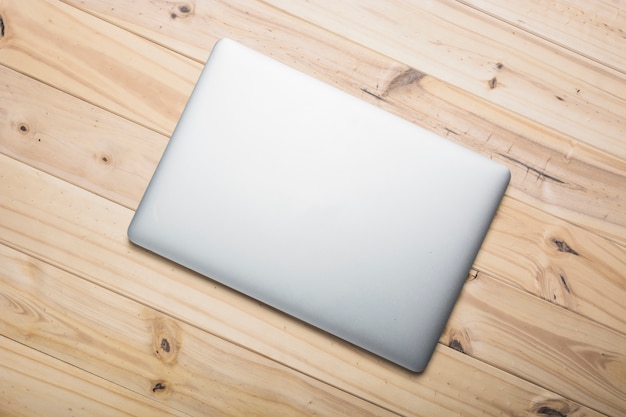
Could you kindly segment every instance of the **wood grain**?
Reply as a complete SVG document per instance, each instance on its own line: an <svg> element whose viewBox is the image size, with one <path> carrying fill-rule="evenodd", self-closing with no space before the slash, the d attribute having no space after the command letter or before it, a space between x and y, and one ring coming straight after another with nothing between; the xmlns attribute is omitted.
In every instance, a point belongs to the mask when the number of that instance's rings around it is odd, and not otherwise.
<svg viewBox="0 0 626 417"><path fill-rule="evenodd" d="M377 13L375 2L353 1L334 2L314 1L266 0L271 4L295 15L302 17L355 42L369 47L427 74L435 74L443 80L532 120L549 125L579 141L599 148L622 159L626 158L623 111L626 107L626 78L623 74L573 55L570 51L556 46L452 0L433 2L416 2L409 5L400 1L386 1L384 13Z"/></svg>
<svg viewBox="0 0 626 417"><path fill-rule="evenodd" d="M136 207L167 141L163 136L93 107L13 72L0 68L0 74L13 85L7 94L0 93L0 107L6 114L8 123L0 124L0 150L11 156L98 194L131 208ZM626 250L577 227L557 219L510 198L505 199L476 263L477 267L533 294L626 333L626 289L622 271L626 270ZM518 251L520 247L526 248L526 256L520 257ZM22 132L19 126L28 126L28 132Z"/></svg>
<svg viewBox="0 0 626 417"><path fill-rule="evenodd" d="M626 161L596 149L546 126L527 119L423 72L361 46L304 21L257 2L225 2L199 3L182 19L171 17L171 10L154 4L150 7L134 3L112 8L98 1L80 1L73 4L149 39L177 50L182 45L193 45L196 60L204 59L217 39L224 36L233 37L287 64L337 86L349 92L501 162L511 169L513 176L508 193L516 198L566 220L581 225L626 246L626 211L622 209L626 203Z"/></svg>
<svg viewBox="0 0 626 417"><path fill-rule="evenodd" d="M0 65L0 78L8 84L6 88L0 89L0 112L4 118L0 124L0 151L17 159L123 205L135 209L167 144L167 137L39 82Z"/></svg>
<svg viewBox="0 0 626 417"><path fill-rule="evenodd" d="M624 16L615 12L616 3L580 3L575 0L496 4L488 0L420 2L221 1L46 1L0 2L0 244L0 353L1 415L71 414L85 404L89 415L100 399L121 407L106 414L201 414L280 413L440 415L621 415L626 413L626 212L625 76L621 55ZM448 326L425 374L413 374L127 243L127 225L214 41L226 35L356 96L508 165L513 174L512 182ZM22 408L45 400L52 397L50 410Z"/></svg>
<svg viewBox="0 0 626 417"><path fill-rule="evenodd" d="M537 0L529 1L514 1L504 2L489 0L460 0L464 3L531 33L621 72L626 74L626 43L624 39L626 35L626 15L623 2L593 2L577 0L564 0L556 2L545 2Z"/></svg>
<svg viewBox="0 0 626 417"><path fill-rule="evenodd" d="M565 152L565 148L552 151L558 168L544 170L543 176L557 175L572 182L566 186L559 186L558 181L540 180L525 166L500 157L513 171L513 182L508 191L515 199L506 199L477 264L479 268L525 290L626 333L626 290L623 278L624 251L618 246L597 238L588 232L516 201L520 195L534 205L537 200L528 194L544 196L575 214L563 216L570 220L583 217L580 210L610 210L614 214L601 222L605 229L617 234L621 229L610 222L613 218L626 225L626 213L619 207L626 194L621 192L626 180L619 174L622 164L611 164L611 159L582 145L577 147L570 160L559 164L558 152ZM2 75L11 81L11 89L0 95L0 104L8 116L9 124L0 125L4 140L0 140L0 147L8 154L129 207L135 208L165 145L165 137L127 122L54 90L33 84L31 80L6 71ZM474 100L467 94L427 75L417 83L394 88L385 96L391 107L404 117L413 117L416 105L423 112L446 114L445 119L427 125L445 135L447 129L456 129L463 138L460 143L478 150L487 147L489 156L507 152L510 158L542 158L551 151L546 143L554 144L558 138L564 147L568 140L550 134L484 102ZM391 68L398 65L375 56L374 65L359 77L365 80L367 74L379 76L378 64ZM575 258L561 251L556 243L563 241L584 255ZM515 134L505 130L504 125L524 131L523 135L511 138ZM452 102L471 108L472 112L452 107ZM519 257L518 247L525 247L528 255ZM620 196L614 204L604 193ZM23 125L34 126L25 133L18 128ZM488 122L488 118L499 120L498 126ZM461 133L485 128L478 133ZM329 56L327 72L332 67ZM59 155L52 161L48 155ZM608 201L605 205L591 202ZM387 78L384 85L394 82ZM588 172L601 173L592 177ZM603 253L614 254L605 258Z"/></svg>
<svg viewBox="0 0 626 417"><path fill-rule="evenodd" d="M571 138L545 126L530 121L432 77L425 76L420 82L394 91L388 95L388 99L401 116L408 118L417 111L425 115L424 122L433 130L508 166L513 176L506 194L566 221L583 227L622 245L626 244L626 213L623 209L626 196L626 160L605 153Z"/></svg>
<svg viewBox="0 0 626 417"><path fill-rule="evenodd" d="M557 316L552 310L553 306L537 299L529 299L516 293L515 289L488 278L483 273L474 273L466 284L442 339L443 343L544 387L559 387L561 394L569 398L577 398L583 403L610 415L617 415L623 410L626 391L626 336L589 323L576 314L563 312Z"/></svg>
<svg viewBox="0 0 626 417"><path fill-rule="evenodd" d="M21 253L0 245L0 280L3 284L0 290L0 330L3 335L29 346L129 390L141 397L159 402L190 415L371 415L390 416L395 414L329 386L163 314Z"/></svg>
<svg viewBox="0 0 626 417"><path fill-rule="evenodd" d="M0 336L0 407L0 414L8 416L24 416L43 415L62 416L67 415L114 416L135 416L139 415L162 416L185 416L188 415L144 396L135 393L65 362L57 360L25 345Z"/></svg>
<svg viewBox="0 0 626 417"><path fill-rule="evenodd" d="M0 14L3 20L4 34L0 39L0 63L77 97L90 97L88 101L162 133L171 133L197 78L201 67L198 63L167 50L62 3L36 0L18 2L3 0L0 4ZM74 59L68 60L67 49L74 49Z"/></svg>
<svg viewBox="0 0 626 417"><path fill-rule="evenodd" d="M489 232L475 261L475 267L536 296L602 323L626 334L626 281L624 273L626 269L626 248L616 245L581 228L554 218L536 209L505 197Z"/></svg>
<svg viewBox="0 0 626 417"><path fill-rule="evenodd" d="M437 414L458 407L435 393L448 392L450 381L463 375L454 391L466 410L493 410L502 407L520 411L531 406L522 399L537 397L563 399L514 377L490 367L485 367L467 355L452 355L453 350L440 346L427 371L418 375L407 372L281 314L229 290L181 269L128 243L125 230L132 213L128 210L8 158L0 157L3 193L12 195L12 202L0 207L0 237L2 243L145 304L159 305L163 312L299 370L359 397L372 399L378 404L400 414L412 414L416 403L428 410L425 414ZM507 385L507 393L495 404L492 397L486 403L480 393L486 385L494 388ZM552 387L558 391L567 390L573 382L562 371L558 386ZM603 394L598 401L613 404L613 392ZM613 351L613 346L595 346L592 350ZM569 367L578 368L582 365L565 359ZM590 321L580 320L581 328L593 325ZM495 314L490 320L498 323L499 317ZM540 390L529 397L528 390ZM595 368L594 372L607 372ZM511 343L527 343L520 340ZM49 217L50 212L59 213Z"/></svg>

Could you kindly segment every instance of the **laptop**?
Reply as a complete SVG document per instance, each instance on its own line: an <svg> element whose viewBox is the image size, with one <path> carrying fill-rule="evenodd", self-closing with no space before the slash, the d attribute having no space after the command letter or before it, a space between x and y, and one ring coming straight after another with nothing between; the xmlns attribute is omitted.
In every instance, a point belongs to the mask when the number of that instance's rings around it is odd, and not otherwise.
<svg viewBox="0 0 626 417"><path fill-rule="evenodd" d="M434 350L508 184L510 173L504 166L227 38L216 43L128 229L129 238L132 242L410 370L423 371Z"/></svg>

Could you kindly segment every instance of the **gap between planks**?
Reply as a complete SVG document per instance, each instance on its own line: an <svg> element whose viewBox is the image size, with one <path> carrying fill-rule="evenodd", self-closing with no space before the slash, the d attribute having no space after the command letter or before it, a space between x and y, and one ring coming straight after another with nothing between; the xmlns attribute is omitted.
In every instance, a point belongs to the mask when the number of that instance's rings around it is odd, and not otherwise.
<svg viewBox="0 0 626 417"><path fill-rule="evenodd" d="M329 340L333 355L329 357L330 352L325 349L321 351L311 350L310 342L317 340L311 333L311 329L282 315L268 314L268 310L246 298L215 285L210 289L215 295L219 294L219 299L213 299L208 305L205 301L197 305L198 297L208 289L205 280L199 280L195 274L188 274L184 271L173 272L171 263L132 247L126 242L125 232L118 229L120 223L113 214L121 210L110 203L101 207L94 202L100 199L72 186L64 186L62 181L49 178L44 174L28 179L32 176L26 173L33 169L27 169L23 164L15 162L15 168L22 166L16 173L11 174L11 169L4 169L5 175L5 183L10 186L10 179L6 175L17 175L24 186L30 184L27 189L13 191L29 196L36 195L39 203L32 202L31 210L21 203L16 208L23 206L28 214L28 220L21 215L5 211L3 217L8 222L4 226L6 243L23 251L36 254L47 262L65 265L65 269L116 290L125 294L132 294L132 298L144 303L162 305L170 315L187 317L186 321L192 320L196 323L203 323L218 332L223 332L227 340L238 340L257 352L274 357L287 346L292 347L289 355L283 359L290 358L290 366L295 367L307 374L314 373L320 376L318 369L338 369L343 368L354 360L354 355L358 356L362 365L355 368L348 366L349 372L362 371L366 372L370 380L385 370L389 371L397 368L380 361L363 352L350 350L342 352L341 346L346 346L325 335L321 340ZM598 386L589 387L595 394L604 397L599 407L615 407L614 389L610 388L606 391L597 391ZM267 331L272 328L276 330L280 327L275 319L292 329L287 340L279 341L288 335L279 331L280 337L268 344ZM554 389L578 392L577 382L569 376L561 375L562 379ZM50 218L46 215L52 210L45 206L63 208L63 218ZM263 320L270 320L264 324L257 319L259 313L243 313L251 308L265 311ZM27 236L34 233L57 243L46 243ZM584 369L567 359L567 366L577 371ZM342 379L334 375L331 379L336 382L326 381L333 385L342 384ZM74 204L71 195L77 193L85 202L75 201L78 205ZM441 361L446 355L440 356L449 349L441 347L437 350ZM73 226L70 235L63 225L69 221ZM536 299L519 292L516 296L522 299ZM601 347L602 351L610 352L615 350L608 345ZM300 337L293 338L295 328L303 332ZM385 402L385 398L374 394L377 403ZM158 279L160 289L152 288L151 283ZM220 317L231 317L229 324L222 323ZM360 397L359 389L347 388L352 393ZM81 207L86 204L92 209L86 214ZM396 384L406 389L410 387L396 379ZM554 350L546 345L539 344L536 348ZM553 308L560 309L544 302L540 303L548 309ZM14 192L15 202L25 201ZM29 230L32 223L37 224L37 231ZM580 338L574 333L570 333L566 338ZM127 276L127 280L119 282L119 275ZM62 248L66 247L79 248L69 252ZM596 331L593 324L589 323L591 333ZM127 243L119 246L113 241L122 241ZM10 226L7 230L9 223L19 228L14 231ZM181 293L182 288L186 288L187 296ZM384 379L393 379L391 372ZM305 356L309 358L303 360L302 354L309 351ZM218 308L226 299L228 304ZM167 287L171 287L171 291L162 292ZM209 304L213 305L210 311L206 311ZM66 191L59 193L58 186ZM309 362L310 358L316 358L314 363ZM122 210L127 213L122 217L130 217L126 210ZM477 394L470 392L465 393L469 396ZM297 354L292 350L299 346ZM4 164L10 160L3 157ZM185 282L181 281L184 276L188 278ZM436 372L443 371L440 365ZM341 356L343 362L336 363ZM99 271L96 275L90 271ZM366 391L368 396L374 393ZM597 380L596 376L588 379ZM456 365L455 372L460 371ZM396 377L406 373L400 372ZM549 331L560 331L556 328ZM75 239L81 240L79 245ZM435 357L433 364L438 362ZM103 221L109 217L109 222ZM156 265L162 265L155 270ZM281 352L282 357L287 352ZM387 395L393 395L391 390ZM396 409L395 412L404 412ZM324 370L321 375L326 375ZM388 404L384 407L392 407ZM95 198L93 202L87 203ZM522 372L518 370L513 373Z"/></svg>
<svg viewBox="0 0 626 417"><path fill-rule="evenodd" d="M81 174L85 172L89 173L88 178L92 180L87 183L85 181L84 175L75 174L69 180L73 183L81 183L83 187L92 190L101 183L105 173L118 172L124 174L129 172L134 173L138 171L137 166L125 165L129 163L128 159L144 160L146 155L150 155L150 162L141 166L139 170L141 173L139 176L130 176L110 177L108 184L131 184L132 186L125 195L122 196L125 205L132 208L137 202L146 185L152 171L165 145L161 138L158 139L159 145L153 148L150 143L141 144L141 137L146 135L130 123L126 123L122 129L107 132L107 136L116 137L126 129L133 134L132 146L137 146L137 151L133 153L133 157L126 159L125 156L129 148L119 149L115 152L104 151L100 148L103 144L99 143L95 143L102 135L102 129L108 127L104 121L98 124L99 130L81 130L85 133L81 133L81 143L87 139L87 136L93 136L94 146L93 152L98 155L108 155L109 159L113 158L105 168L101 164L97 164L95 169L89 162L91 158L85 158L85 152L80 156L68 158L72 160L64 162L73 164L76 161L86 161L88 165L77 171ZM580 265L574 266L575 265L568 266L571 262L566 263L568 264L561 265L557 262L558 270L553 270L548 268L552 264L544 265L540 262L538 270L530 269L531 274L527 276L531 278L523 282L524 289L530 292L541 296L545 298L551 298L555 295L559 296L558 302L568 306L568 308L575 308L576 306L565 292L559 291L557 293L549 291L559 287L553 283L558 283L560 279L559 273L559 269L565 268L576 280L582 279L584 283L588 279L578 272ZM563 238L558 235L564 232L569 234L567 225L546 217L545 221L548 227L544 226L544 229L553 231L553 233L559 233L555 236L560 242ZM512 266L518 268L520 265L502 264L501 262L493 265L485 270L490 271L496 275L500 275L506 271ZM536 284L532 278L536 276L542 277L546 273L545 282L541 282L541 286L538 294L535 286ZM115 201L122 201L117 196L113 197L109 197L112 194L107 190L102 188L96 193L100 195L106 195L110 198ZM52 167L48 164L46 171L56 171L55 175L67 179L69 177L63 173L58 171L58 168ZM36 159L41 156L33 155L29 160L31 164L41 167L41 162L37 162ZM26 151L27 145L12 152L12 155L16 155ZM114 118L107 118L106 123L111 123L118 125ZM596 263L599 258L595 254L599 251L595 249L590 251L594 256ZM543 255L543 250L538 250L536 257L540 260ZM587 240L584 234L576 233L577 236L580 236L579 241ZM58 149L49 149L49 154L58 153ZM28 105L33 106L41 106L34 100ZM50 140L54 140L57 133L46 137ZM620 311L616 309L607 310L606 317L610 316L610 311ZM608 299L611 299L611 295L615 296L616 292L610 291ZM29 137L34 138L36 133L33 129ZM41 135L46 133L43 127L40 132L36 132ZM599 303L591 303L590 308L594 308ZM595 319L606 323L605 319L596 317ZM450 98L449 100L458 99L458 95ZM76 112L76 107L72 106L72 112ZM72 126L79 128L78 124L74 123ZM514 193L516 199L521 196ZM511 241L510 245L519 243ZM602 248L602 244L598 244L597 247ZM615 272L608 272L615 276ZM523 267L528 271L528 266ZM491 110L491 108L487 108L485 111ZM16 133L12 129L11 134ZM116 170L110 170L115 166ZM570 241L570 245L576 246ZM592 282L584 285L592 285ZM105 116L99 115L100 119ZM549 241L545 243L552 245ZM582 313L588 317L589 314ZM523 269L522 273L527 274ZM613 318L610 320L614 321L617 320ZM403 115L408 116L408 112ZM536 223L531 220L531 224ZM585 271L589 268L585 266ZM65 117L66 122L69 118ZM126 141L131 138L125 138ZM497 266L495 270L492 267ZM613 277L610 282L614 281ZM438 92L442 92L439 88ZM15 122L19 122L16 118ZM564 276L568 276L567 272ZM10 104L14 107L16 105ZM482 265L481 268L485 269ZM423 94L421 91L419 94ZM410 96L412 99L414 96Z"/></svg>
<svg viewBox="0 0 626 417"><path fill-rule="evenodd" d="M577 1L571 2L554 2L553 6L542 6L542 2L533 0L522 3L514 2L504 2L489 0L456 0L479 11L561 47L611 69L626 75L626 66L623 59L626 55L626 48L623 40L626 27L626 20L623 16L619 21L620 4L611 5L604 2ZM618 19L607 17L611 12L611 7L617 14ZM593 29L589 28L587 24L593 25ZM582 34L589 35L586 39Z"/></svg>
<svg viewBox="0 0 626 417"><path fill-rule="evenodd" d="M200 14L207 11L194 10L195 15L184 20L189 32L182 30L164 36L151 28L143 28L137 23L128 23L122 18L115 19L117 25L132 26L133 32L171 48L185 42L181 39L171 39L174 35L183 37L198 48L202 45L209 45L235 27L219 28L220 20L233 21L245 18L247 23L257 27L255 34L269 39L263 41L276 47L272 55L310 74L310 69L299 61L292 61L292 52L282 49L286 41L292 51L317 50L331 43L336 48L338 57L318 55L317 65L322 65L321 70L343 66L343 73L332 71L332 78L327 79L323 72L315 72L329 83L338 83L353 94L369 99L385 96L385 103L377 103L388 110L492 157L498 159L510 167L514 175L509 191L516 198L572 223L578 224L621 244L626 245L626 217L620 206L625 194L623 190L625 162L572 139L544 126L524 120L475 96L460 91L425 74L419 81L378 92L378 87L368 86L374 82L390 82L379 78L383 75L393 78L389 86L405 72L417 71L403 64L375 54L306 22L283 14L265 16L268 7L255 3L254 13L260 15L261 22L236 9L214 10L215 25L197 25ZM416 100L422 97L429 100L438 100L438 104L447 107L447 113L433 112L433 106L423 100ZM259 49L259 39L251 40L248 32L239 28L245 42ZM110 18L104 11L94 11L95 5L80 7L97 15L99 19ZM452 103L463 103L463 108L480 109L481 114L473 114ZM139 21L154 10L146 9L133 22ZM263 27L264 22L273 27L270 36ZM135 13L128 7L122 7L125 13ZM292 33L294 26L304 33ZM605 182L602 190L594 184ZM208 54L208 47L198 54ZM271 37L282 37L279 43ZM588 172L594 172L593 176L588 179ZM517 151L510 154L513 145ZM162 21L164 30L169 27ZM358 77L360 85L354 85ZM306 42L296 40L304 37ZM373 96L366 97L364 91ZM554 195L563 196L555 200ZM299 20L298 24L289 20Z"/></svg>
<svg viewBox="0 0 626 417"><path fill-rule="evenodd" d="M119 119L103 111L92 109L77 100L67 104L64 95L7 73L6 79L11 79L14 85L25 84L14 91L19 100L11 96L5 101L8 114L30 112L27 117L9 117L9 126L0 124L0 131L5 139L0 144L8 155L127 207L135 208L168 140L163 136L151 134L138 126ZM624 289L619 287L620 269L624 269L624 251L570 224L555 219L506 196L477 259L477 267L531 293L622 331L626 329L619 301ZM522 262L515 249L519 247L533 248L532 257ZM597 299L587 297L599 291L602 297ZM30 126L26 135L21 131L20 126ZM604 262L603 258L616 260L611 263ZM58 155L51 163L49 155ZM102 136L112 139L103 142ZM542 277L537 282L534 277Z"/></svg>
<svg viewBox="0 0 626 417"><path fill-rule="evenodd" d="M78 411L90 415L100 415L105 412L111 415L120 415L189 416L175 409L132 392L118 385L52 357L33 348L0 335L0 350L3 360L0 364L1 373L0 380L4 382L1 388L0 413L8 415L65 415Z"/></svg>
<svg viewBox="0 0 626 417"><path fill-rule="evenodd" d="M0 244L0 274L5 274L5 285L0 292L13 308L3 314L0 322L7 336L71 365L144 396L190 414L219 413L249 415L254 408L273 415L347 414L356 415L392 415L379 407L307 377L272 360L258 357L255 353L196 328L122 295ZM217 396L220 400L208 405L207 400ZM272 381L271 386L262 382Z"/></svg>

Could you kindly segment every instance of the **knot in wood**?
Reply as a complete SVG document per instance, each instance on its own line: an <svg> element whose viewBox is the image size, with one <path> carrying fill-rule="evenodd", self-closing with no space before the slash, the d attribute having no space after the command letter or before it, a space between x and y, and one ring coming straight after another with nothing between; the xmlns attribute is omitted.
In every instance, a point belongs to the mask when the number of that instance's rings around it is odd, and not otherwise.
<svg viewBox="0 0 626 417"><path fill-rule="evenodd" d="M156 318L153 323L153 348L156 356L165 364L171 364L175 363L181 347L180 342L180 330L177 324L172 320L161 318Z"/></svg>
<svg viewBox="0 0 626 417"><path fill-rule="evenodd" d="M421 80L424 76L424 74L412 68L409 68L394 77L389 83L382 94L382 98L386 96L392 91L412 84Z"/></svg>
<svg viewBox="0 0 626 417"><path fill-rule="evenodd" d="M566 417L570 414L575 412L576 410L573 406L560 399L546 399L548 400L539 401L534 404L531 410L536 416L545 417Z"/></svg>
<svg viewBox="0 0 626 417"><path fill-rule="evenodd" d="M175 5L174 9L170 13L170 18L173 20L179 18L186 18L192 16L195 8L193 4L188 3L179 3Z"/></svg>
<svg viewBox="0 0 626 417"><path fill-rule="evenodd" d="M102 165L108 166L112 164L112 157L110 154L103 152L99 154L98 153L97 159L98 163Z"/></svg>
<svg viewBox="0 0 626 417"><path fill-rule="evenodd" d="M18 124L17 129L19 133L23 135L27 135L30 131L30 128L28 124L24 122L22 122Z"/></svg>
<svg viewBox="0 0 626 417"><path fill-rule="evenodd" d="M570 254L575 256L579 256L579 253L575 250L571 248L567 242L561 239L557 238L552 238L551 241L554 245L557 251L560 252Z"/></svg>
<svg viewBox="0 0 626 417"><path fill-rule="evenodd" d="M151 388L152 393L161 396L167 395L171 391L169 383L163 380L153 382Z"/></svg>
<svg viewBox="0 0 626 417"><path fill-rule="evenodd" d="M471 354L472 347L470 343L470 339L468 334L465 329L460 329L450 328L447 332L448 347L458 351L465 354Z"/></svg>

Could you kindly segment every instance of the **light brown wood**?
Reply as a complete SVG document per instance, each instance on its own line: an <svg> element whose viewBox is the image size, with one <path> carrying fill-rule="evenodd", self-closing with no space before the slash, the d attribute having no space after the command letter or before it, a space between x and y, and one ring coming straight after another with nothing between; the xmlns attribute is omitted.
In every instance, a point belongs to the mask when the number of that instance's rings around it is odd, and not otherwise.
<svg viewBox="0 0 626 417"><path fill-rule="evenodd" d="M624 135L626 89L618 34L626 29L621 14L607 14L613 5L557 0L550 8L538 2L500 4L480 0L401 3L397 2L206 1L198 2L53 1L29 0L25 2L0 1L0 309L0 411L11 415L70 414L69 407L96 407L102 399L122 406L108 414L266 414L533 415L620 415L626 413L626 147ZM127 243L126 228L213 43L222 36L230 36L266 54L507 165L514 174L509 189L428 369L420 375L411 373ZM49 394L58 408L43 411L39 406ZM15 363L29 372L16 372ZM600 29L585 33L586 25ZM82 397L81 384L90 387ZM135 407L156 407L154 412Z"/></svg>
<svg viewBox="0 0 626 417"><path fill-rule="evenodd" d="M624 279L626 268L626 248L609 242L569 223L552 218L539 210L505 197L475 263L475 267L541 298L602 323L626 334L626 283ZM524 254L520 257L520 248L524 248Z"/></svg>
<svg viewBox="0 0 626 417"><path fill-rule="evenodd" d="M12 87L3 102L11 123L5 131L4 152L132 208L136 206L165 144L163 137L97 110L78 100L68 100L62 93L39 86L34 92L27 78L8 72L3 76L12 79ZM489 238L477 263L480 268L525 290L624 332L626 328L626 305L620 301L626 297L626 290L621 280L624 263L621 248L578 228L519 203L516 199L505 199L500 214L508 219L503 222L496 220ZM537 158L549 151L541 142L565 140L523 123L511 115L483 102L470 101L471 96L426 75L417 86L396 87L385 97L390 107L403 117L410 117L414 110L405 103L420 103L420 111L431 112L449 108L445 121L456 127L463 138L460 143L480 150L481 142L461 132L466 129L468 112L448 107L448 103L467 103L473 128L487 122L487 117L502 119L500 124L526 130L525 134L515 139L516 154L536 151ZM590 202L600 198L593 185L602 179L604 191L612 184L612 193L618 194L626 179L609 174L610 158L604 159L606 166L602 168L593 162L606 155L588 152L581 162L575 156L562 166L579 165L577 169L557 174L564 177L576 178L576 182L585 186L551 188L530 174L519 164L510 165L514 173L509 192L513 197L529 195L528 187L533 185L536 193L555 196L551 199L563 207L573 200L578 204L573 207L597 207ZM512 146L512 132L503 131L500 126L485 126L485 132L495 133L490 141L496 149L487 154L497 156L497 150ZM612 207L617 219L626 223L626 214L619 210L619 200ZM584 256L571 256L561 250L560 241ZM590 178L586 161L593 164L593 172L605 172L598 178ZM37 120L37 129L22 133L19 126L35 124L30 120ZM527 247L528 255L521 258L515 249L521 245ZM64 154L64 160L50 161L48 154ZM59 125L51 122L62 119L67 128L57 131ZM606 218L602 223L612 231L617 229ZM72 115L85 114L82 125ZM604 252L614 254L605 265ZM581 218L581 213L575 212L565 218ZM433 129L446 133L438 121ZM540 139L523 143L526 136ZM400 64L380 61L389 67ZM102 144L102 136L112 138ZM67 143L59 143L59 138L66 138ZM532 205L536 199L526 198ZM500 158L503 162L511 164L506 158ZM574 194L564 194L574 188ZM480 119L474 115L484 113ZM555 212L559 207L550 206ZM91 123L99 129L91 129ZM126 131L128 136L119 134Z"/></svg>
<svg viewBox="0 0 626 417"><path fill-rule="evenodd" d="M11 206L0 208L0 236L6 236L4 243L142 303L157 303L162 311L183 321L205 329L223 338L242 344L250 349L318 378L324 375L331 384L360 397L376 397L379 404L400 413L408 413L413 402L439 407L446 405L424 394L423 389L434 389L438 386L447 386L449 379L463 367L461 363L438 369L439 374L435 377L426 372L418 378L393 366L383 366L380 361L362 352L356 352L345 344L325 335L317 335L309 328L213 283L209 287L194 275L173 267L170 263L134 247L127 242L125 233L118 225L127 225L133 212L48 176L5 157L0 157L0 170L4 172L3 183L9 189L14 200ZM487 407L480 398L471 399L482 386L464 388L464 406L479 409ZM406 402L388 403L390 392L377 386L384 381L405 392ZM501 383L499 373L483 368L482 382L495 388ZM598 350L615 352L616 338L607 334L599 342ZM572 378L560 370L558 389L567 391L576 381L564 382ZM602 394L602 402L594 405L603 408L611 407L613 391ZM578 363L564 358L569 367L587 373ZM531 303L526 308L535 308L532 296L519 296ZM499 314L494 312L489 321L497 326ZM511 344L518 345L531 342L512 339ZM488 293L482 293L487 304L492 296ZM546 327L543 332L560 331L553 327ZM593 372L606 373L607 369L597 368ZM616 362L620 364L620 353L616 352ZM47 216L51 212L60 213L54 217ZM126 276L128 280L120 281L118 276ZM502 398L510 404L514 398ZM607 372L614 372L612 365Z"/></svg>
<svg viewBox="0 0 626 417"><path fill-rule="evenodd" d="M613 2L576 0L555 2L531 1L523 1L519 0L503 2L495 0L460 0L463 2L488 14L503 20L519 28L551 41L582 55L626 74L626 42L624 42L626 22L625 4L622 0Z"/></svg>
<svg viewBox="0 0 626 417"><path fill-rule="evenodd" d="M394 414L296 372L277 363L133 301L0 244L0 299L12 308L5 310L0 320L4 336L34 348L132 391L138 396L156 400L182 412L194 415L257 415L261 409L263 415L371 415L390 416ZM102 305L109 306L103 316Z"/></svg>
<svg viewBox="0 0 626 417"><path fill-rule="evenodd" d="M288 64L325 80L391 111L500 161L508 165L514 174L508 194L572 223L580 224L626 246L626 195L623 191L626 180L626 160L602 152L542 124L531 121L501 107L490 103L438 79L352 42L262 4L248 1L237 6L231 2L199 3L185 19L171 18L171 12L157 6L147 8L137 3L111 8L100 2L92 1L75 4L125 28L176 50L182 45L194 45L196 60L204 60L217 37L232 36L263 52L269 49L274 57ZM213 18L218 19L212 26L202 23ZM219 22L241 22L239 26ZM249 37L253 27L254 38Z"/></svg>
<svg viewBox="0 0 626 417"><path fill-rule="evenodd" d="M0 150L4 153L63 179L130 208L135 209L167 143L168 137L57 90L0 65L0 78L9 85L0 91L0 111L3 115L4 123L0 124Z"/></svg>
<svg viewBox="0 0 626 417"><path fill-rule="evenodd" d="M315 23L322 27L393 58L427 74L438 74L438 78L528 118L551 126L583 143L587 143L623 159L626 155L625 122L619 110L625 107L626 87L626 76L540 39L510 27L497 20L453 0L442 0L435 2L418 2L386 1L384 9L378 12L375 0L369 2L355 0L342 2L275 0L265 0L270 4Z"/></svg>
<svg viewBox="0 0 626 417"><path fill-rule="evenodd" d="M555 320L554 306L536 299L518 295L514 289L476 272L465 286L443 338L443 343L461 350L471 356L520 376L539 385L553 389L560 388L562 394L569 398L576 398L610 415L618 415L624 403L623 393L626 388L626 336L617 332L609 331L574 314L561 312Z"/></svg>
<svg viewBox="0 0 626 417"><path fill-rule="evenodd" d="M201 69L198 63L159 47L153 43L132 35L63 3L30 0L26 3L3 0L0 4L0 8L3 19L4 35L0 40L0 61L4 65L76 96L91 98L90 102L163 133L171 132ZM66 52L72 48L76 54L72 60Z"/></svg>
<svg viewBox="0 0 626 417"><path fill-rule="evenodd" d="M620 273L625 267L626 252L621 248L566 224L554 227L552 233L547 233L546 226L555 222L543 213L520 204L514 200L505 199L481 254L476 263L477 267L501 277L516 277L514 283L529 292L537 294L544 298L613 325L619 329L624 329L623 321L624 313L622 300L624 291ZM515 249L520 246L535 247L536 255L521 259ZM32 157L29 162L42 165L49 152L41 142L35 142L45 150L39 153L41 162ZM82 161L80 154L65 152L67 160L63 165L71 167L71 160ZM610 251L614 251L613 264L604 264L602 259ZM604 280L602 297L598 296L594 289L599 280ZM559 375L563 381L572 379L576 385L577 376ZM492 321L496 321L500 314L493 314ZM515 372L522 372L526 366L521 366ZM487 352L482 356L494 356L492 352ZM100 170L99 164L93 164L94 169ZM570 252L566 252L563 247L570 246ZM519 241L519 236L524 236L524 241ZM86 181L83 186L92 187ZM534 246L525 242L536 242ZM14 135L17 142L20 136ZM520 342L512 339L513 344ZM110 263L119 263L117 259Z"/></svg>
<svg viewBox="0 0 626 417"><path fill-rule="evenodd" d="M135 393L65 362L53 358L46 354L0 335L0 414L8 416L75 415L110 416L135 416L139 415L162 416L183 416L188 415L159 402ZM17 304L14 308L24 307Z"/></svg>
<svg viewBox="0 0 626 417"><path fill-rule="evenodd" d="M438 133L480 152L507 165L513 174L507 193L514 198L569 222L576 224L624 245L626 241L626 219L624 185L626 181L626 160L605 153L585 144L574 141L570 137L496 106L432 77L425 76L418 84L395 90L389 94L389 100L404 118L408 118L417 111L426 115L424 122Z"/></svg>

